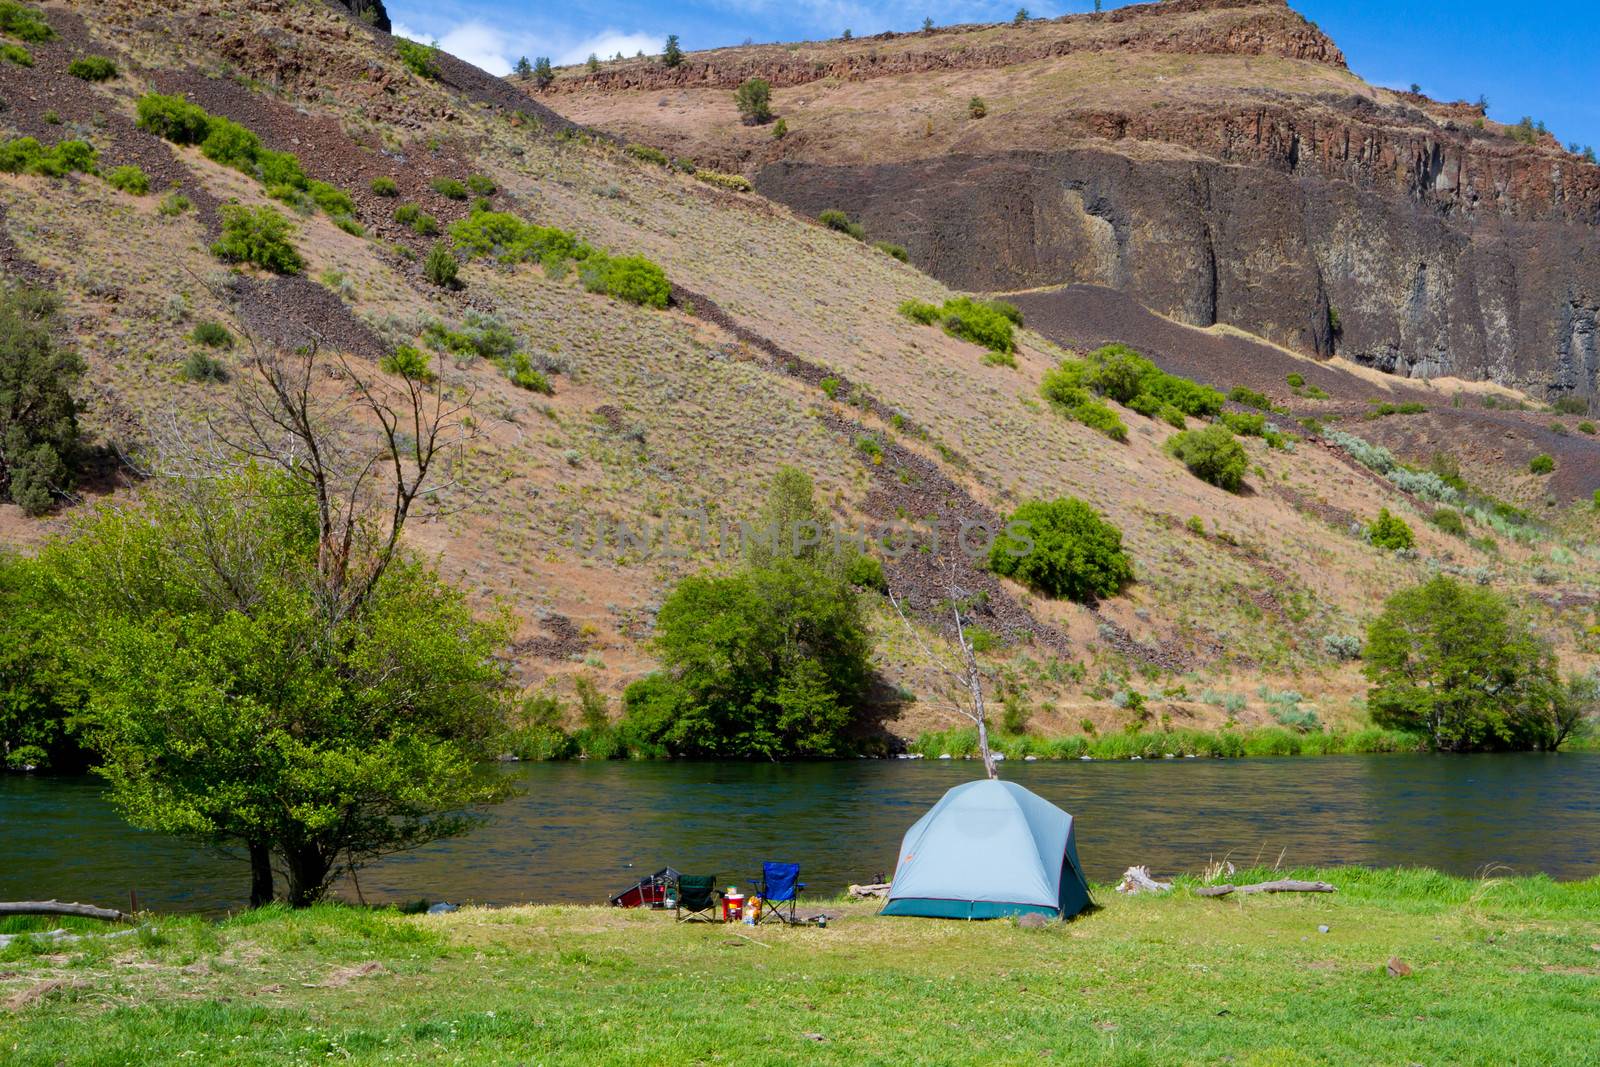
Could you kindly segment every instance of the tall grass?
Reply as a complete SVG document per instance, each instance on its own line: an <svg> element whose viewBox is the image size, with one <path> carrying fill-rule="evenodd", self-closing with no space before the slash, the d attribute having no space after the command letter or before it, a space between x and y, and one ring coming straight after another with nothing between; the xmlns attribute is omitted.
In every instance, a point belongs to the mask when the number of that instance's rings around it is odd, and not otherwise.
<svg viewBox="0 0 1600 1067"><path fill-rule="evenodd" d="M1422 751L1426 747L1422 735L1370 727L1353 731L1303 732L1283 726L1209 731L1188 729L1048 738L1030 734L994 736L992 750L1004 753L1008 760L1033 756L1039 759L1148 759L1185 756L1224 758ZM977 755L976 729L959 728L921 734L910 746L910 751L932 759L947 753L954 758Z"/></svg>

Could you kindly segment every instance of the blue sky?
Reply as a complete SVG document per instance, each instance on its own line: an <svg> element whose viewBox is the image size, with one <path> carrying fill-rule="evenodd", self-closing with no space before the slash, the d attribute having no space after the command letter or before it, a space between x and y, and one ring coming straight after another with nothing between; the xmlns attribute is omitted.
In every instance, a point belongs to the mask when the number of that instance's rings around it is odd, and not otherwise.
<svg viewBox="0 0 1600 1067"><path fill-rule="evenodd" d="M1512 123L1525 114L1544 121L1562 141L1600 146L1600 63L1592 0L1534 0L1520 4L1501 0L1396 0L1382 5L1365 0L1291 0L1296 9L1319 24L1345 50L1352 69L1373 83L1403 89L1415 81L1430 95L1442 99L1489 97L1492 118ZM941 24L1005 19L1015 12L1018 0L558 0L387 0L398 33L438 41L446 49L495 73L505 73L518 56L550 55L557 63L579 62L589 54L659 52L667 33L678 33L686 50L744 42L831 38L847 28L858 34L918 28L925 16ZM1034 15L1054 16L1093 9L1093 0L1054 0L1027 6Z"/></svg>

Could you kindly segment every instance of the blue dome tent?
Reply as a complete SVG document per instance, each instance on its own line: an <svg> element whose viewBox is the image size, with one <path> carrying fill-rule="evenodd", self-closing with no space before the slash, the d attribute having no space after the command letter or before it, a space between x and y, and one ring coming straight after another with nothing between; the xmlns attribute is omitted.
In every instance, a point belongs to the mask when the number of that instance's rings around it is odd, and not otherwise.
<svg viewBox="0 0 1600 1067"><path fill-rule="evenodd" d="M1089 903L1089 893L1075 849L1072 815L1014 782L982 780L953 787L906 833L883 915L982 919L1033 913L1063 918L1075 915Z"/></svg>

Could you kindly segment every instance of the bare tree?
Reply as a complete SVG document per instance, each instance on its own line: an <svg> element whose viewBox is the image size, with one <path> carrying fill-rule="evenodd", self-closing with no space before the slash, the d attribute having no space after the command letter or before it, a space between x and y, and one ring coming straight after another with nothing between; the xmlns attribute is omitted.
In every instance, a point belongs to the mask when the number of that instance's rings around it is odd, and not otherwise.
<svg viewBox="0 0 1600 1067"><path fill-rule="evenodd" d="M983 687L984 674L977 660L974 647L966 632L967 626L962 614L962 590L957 586L955 569L953 564L948 587L950 608L953 616L956 662L952 664L950 656L937 655L910 621L900 599L890 589L889 598L897 613L931 665L954 683L960 693L960 702L947 708L972 722L976 728L980 753L988 779L999 779L988 737Z"/></svg>

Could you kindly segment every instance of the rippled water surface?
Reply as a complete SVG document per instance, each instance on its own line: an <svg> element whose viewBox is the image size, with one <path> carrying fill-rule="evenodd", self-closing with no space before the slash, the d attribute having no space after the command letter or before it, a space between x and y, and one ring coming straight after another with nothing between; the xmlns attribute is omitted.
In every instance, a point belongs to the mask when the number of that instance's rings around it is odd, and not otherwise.
<svg viewBox="0 0 1600 1067"><path fill-rule="evenodd" d="M1161 872L1196 870L1212 856L1303 864L1425 865L1469 875L1493 864L1568 879L1600 875L1600 753L1457 756L1395 755L1243 760L1178 759L1131 762L1005 763L1002 774L1064 807L1077 818L1078 849L1091 880L1109 881L1134 862ZM973 761L858 761L814 764L588 763L514 765L508 771L524 791L472 835L386 860L360 876L368 900L425 898L490 902L597 902L640 875L667 865L733 882L751 877L764 859L797 861L811 887L828 893L892 870L902 832L948 788L978 774ZM142 905L164 910L229 908L241 905L249 888L243 862L181 841L129 830L104 800L95 779L0 775L0 899L62 898L115 903L135 889Z"/></svg>

